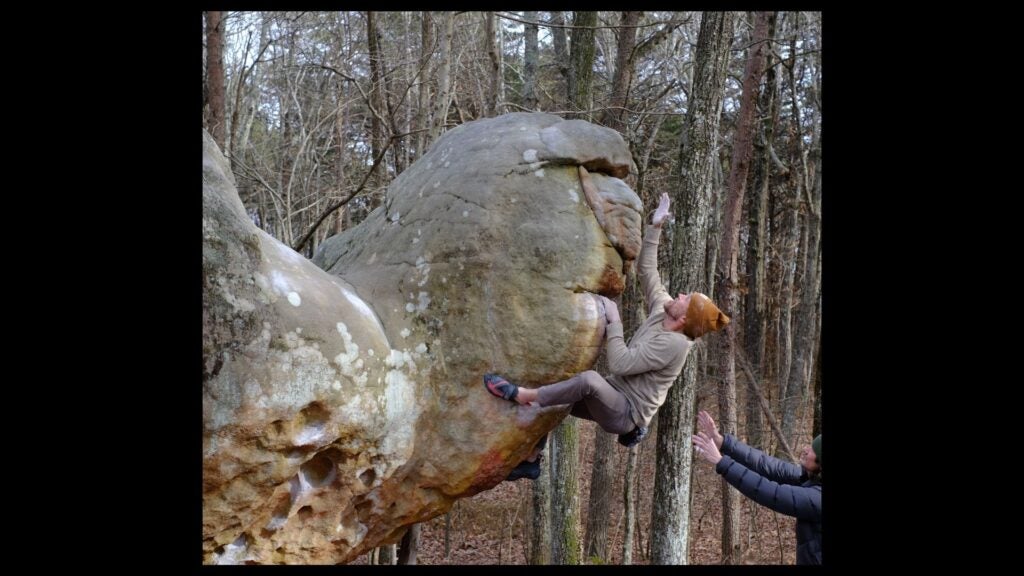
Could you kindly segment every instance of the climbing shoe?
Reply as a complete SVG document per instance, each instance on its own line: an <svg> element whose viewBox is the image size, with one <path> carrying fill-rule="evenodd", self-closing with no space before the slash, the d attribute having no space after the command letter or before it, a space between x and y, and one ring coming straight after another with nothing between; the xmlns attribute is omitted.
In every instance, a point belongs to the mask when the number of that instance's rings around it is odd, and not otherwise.
<svg viewBox="0 0 1024 576"><path fill-rule="evenodd" d="M524 461L511 470L509 476L505 479L508 481L512 481L524 478L534 480L538 478L540 474L540 467L541 459L539 456L534 462Z"/></svg>
<svg viewBox="0 0 1024 576"><path fill-rule="evenodd" d="M484 384L488 391L493 395L506 400L515 401L518 391L518 387L510 383L499 375L489 373L484 375Z"/></svg>
<svg viewBox="0 0 1024 576"><path fill-rule="evenodd" d="M648 429L645 427L637 426L633 431L618 436L618 442L622 445L628 448L637 444L647 435Z"/></svg>

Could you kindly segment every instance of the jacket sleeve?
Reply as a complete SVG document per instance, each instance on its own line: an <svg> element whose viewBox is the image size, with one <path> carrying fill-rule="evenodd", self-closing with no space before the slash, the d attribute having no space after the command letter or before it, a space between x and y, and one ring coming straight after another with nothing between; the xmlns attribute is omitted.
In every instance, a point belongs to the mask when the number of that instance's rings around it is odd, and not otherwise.
<svg viewBox="0 0 1024 576"><path fill-rule="evenodd" d="M641 250L637 262L637 273L647 306L648 314L652 313L658 309L666 299L672 299L663 286L657 266L657 254L661 231L660 227L649 225L643 238Z"/></svg>
<svg viewBox="0 0 1024 576"><path fill-rule="evenodd" d="M638 374L663 368L678 356L678 351L673 350L675 345L671 338L664 335L656 336L638 346L628 347L624 342L622 322L607 324L606 331L607 342L606 349L608 366L611 373L622 376Z"/></svg>
<svg viewBox="0 0 1024 576"><path fill-rule="evenodd" d="M769 455L740 441L735 436L725 433L721 451L724 456L728 456L741 465L757 474L765 477L770 480L784 484L799 485L803 480L803 469L800 465L784 461Z"/></svg>
<svg viewBox="0 0 1024 576"><path fill-rule="evenodd" d="M798 519L819 522L821 518L821 485L799 486L781 484L766 478L749 469L728 456L724 455L716 466L716 472L722 475L727 482L746 496L759 504L775 511Z"/></svg>

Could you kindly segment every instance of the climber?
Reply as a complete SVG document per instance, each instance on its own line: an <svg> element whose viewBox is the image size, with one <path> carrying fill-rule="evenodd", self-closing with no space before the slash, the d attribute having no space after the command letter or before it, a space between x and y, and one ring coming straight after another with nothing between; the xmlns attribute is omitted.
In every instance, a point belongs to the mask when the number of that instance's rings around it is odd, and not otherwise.
<svg viewBox="0 0 1024 576"><path fill-rule="evenodd" d="M566 380L533 389L516 386L497 374L485 374L484 385L492 395L524 405L535 404L541 406L572 404L571 415L597 422L605 431L619 435L619 443L630 448L647 435L648 426L682 369L692 342L704 335L722 328L731 320L706 296L698 292L682 293L672 299L662 284L657 268L657 250L662 226L669 215L670 198L663 193L644 237L637 267L638 275L648 307L648 318L634 333L628 344L624 342L623 328L617 306L613 300L599 296L606 320L606 350L610 376L606 379L594 371L585 371Z"/></svg>

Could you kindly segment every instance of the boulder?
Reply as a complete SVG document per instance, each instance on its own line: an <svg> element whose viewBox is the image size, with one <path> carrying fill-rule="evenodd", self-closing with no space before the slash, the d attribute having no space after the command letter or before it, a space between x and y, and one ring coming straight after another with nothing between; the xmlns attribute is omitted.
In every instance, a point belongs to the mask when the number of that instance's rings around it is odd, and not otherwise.
<svg viewBox="0 0 1024 576"><path fill-rule="evenodd" d="M384 203L357 226L320 244L311 262L253 225L241 204L227 162L204 131L203 294L203 557L205 563L346 563L374 547L397 541L408 526L447 512L455 500L494 487L567 412L567 407L525 407L491 396L481 383L484 372L496 372L528 388L551 384L591 367L603 345L604 321L595 295L617 296L623 288L624 270L639 252L642 203L622 180L632 166L628 149L617 132L581 121L540 113L517 113L467 123L449 131L389 186Z"/></svg>

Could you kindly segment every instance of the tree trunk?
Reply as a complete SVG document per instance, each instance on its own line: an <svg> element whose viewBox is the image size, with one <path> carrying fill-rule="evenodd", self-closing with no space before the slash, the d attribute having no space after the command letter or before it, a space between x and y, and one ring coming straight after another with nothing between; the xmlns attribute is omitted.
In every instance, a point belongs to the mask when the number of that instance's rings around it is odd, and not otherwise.
<svg viewBox="0 0 1024 576"><path fill-rule="evenodd" d="M596 558L599 563L606 564L610 559L608 544L608 529L611 516L612 489L614 485L617 466L616 436L603 430L600 426L594 425L594 456L589 491L589 502L585 541L585 557L588 561ZM602 373L608 373L598 369Z"/></svg>
<svg viewBox="0 0 1024 576"><path fill-rule="evenodd" d="M637 475L639 445L635 445L628 449L628 454L624 484L624 533L621 565L628 565L632 564L634 533L634 525L636 521L636 503L635 487Z"/></svg>
<svg viewBox="0 0 1024 576"><path fill-rule="evenodd" d="M488 107L488 102L489 98L487 94L489 90L485 85L488 81L486 80L487 74L475 72L470 75L473 81L473 85L475 89L469 102L470 106L468 106L470 121L476 119L486 116ZM460 116L460 122L464 121Z"/></svg>
<svg viewBox="0 0 1024 576"><path fill-rule="evenodd" d="M783 411L783 401L785 382L783 375L788 357L788 348L785 341L788 331L784 329L783 315L785 291L784 287L787 264L794 260L791 251L794 220L788 197L792 182L790 176L791 169L783 164L776 154L776 141L781 145L791 136L787 128L774 132L775 138L766 142L774 165L778 166L781 178L772 179L769 194L769 234L770 240L766 302L767 324L763 362L764 371L762 389L768 397L774 412L781 419ZM783 99L781 80L773 96L779 101L773 111L772 125L781 126L780 118ZM785 14L778 21L780 30L779 35L785 37L787 33L789 15ZM782 456L782 447L777 444L772 452L777 456ZM776 69L782 71L787 65L784 60Z"/></svg>
<svg viewBox="0 0 1024 576"><path fill-rule="evenodd" d="M445 514L444 543L444 560L446 563L450 561L451 549L451 511Z"/></svg>
<svg viewBox="0 0 1024 576"><path fill-rule="evenodd" d="M821 384L822 378L820 337L821 333L820 329L821 323L821 293L819 289L818 295L817 310L816 316L817 322L816 338L818 345L815 351L815 357L813 373L814 393L814 407L812 431L812 438L821 433L822 407L822 393ZM819 266L821 261L819 253ZM819 242L819 251L821 246ZM820 281L820 272L819 274L819 283Z"/></svg>
<svg viewBox="0 0 1024 576"><path fill-rule="evenodd" d="M578 448L579 428L578 419L568 415L556 428L551 436L552 441L551 540L552 547L551 556L552 564L577 565L581 563L580 511L578 470L579 466Z"/></svg>
<svg viewBox="0 0 1024 576"><path fill-rule="evenodd" d="M529 563L533 565L547 565L551 563L551 468L548 460L553 454L553 450L549 450L548 458L542 459L540 476L532 484L532 517L529 544Z"/></svg>
<svg viewBox="0 0 1024 576"><path fill-rule="evenodd" d="M409 527L401 541L397 564L402 565L413 565L417 564L417 555L421 529L421 524L417 523Z"/></svg>
<svg viewBox="0 0 1024 576"><path fill-rule="evenodd" d="M434 50L433 23L430 11L422 11L421 16L421 51L419 63L419 72L417 94L417 108L413 128L415 132L415 144L412 157L414 161L423 155L429 143L428 137L429 115L430 81L432 77L430 66L430 61Z"/></svg>
<svg viewBox="0 0 1024 576"><path fill-rule="evenodd" d="M371 129L371 154L374 159L384 147L384 127L380 117L384 113L383 96L384 89L380 50L377 30L376 13L372 11L366 11L367 23L367 37L370 71L370 83L369 98ZM377 171L374 176L375 182L379 185L382 180L382 174L387 171Z"/></svg>
<svg viewBox="0 0 1024 576"><path fill-rule="evenodd" d="M443 17L444 27L443 38L441 44L441 53L438 74L438 86L437 97L434 103L434 110L429 137L430 142L434 142L445 128L451 94L451 84L450 77L451 73L452 39L454 32L454 12L445 12Z"/></svg>
<svg viewBox="0 0 1024 576"><path fill-rule="evenodd" d="M488 97L486 116L491 117L499 115L499 104L502 100L503 88L500 29L500 25L494 12L484 12L485 24L485 41L490 63L490 87Z"/></svg>
<svg viewBox="0 0 1024 576"><path fill-rule="evenodd" d="M209 89L208 82L208 65L207 36L207 13L203 10L202 23L202 32L203 36L202 47L202 111L203 125L204 129L208 128L207 120L208 110Z"/></svg>
<svg viewBox="0 0 1024 576"><path fill-rule="evenodd" d="M578 450L579 424L575 418L567 417L556 429L553 435L555 455L552 459L553 468L552 505L552 563L576 565L581 563L580 511L579 507L578 478L579 454ZM594 53L593 28L585 29L574 29L572 36L572 68L581 79L569 97L590 99L590 72ZM582 20L596 22L596 13L584 13ZM575 100L569 103L570 109L576 109ZM582 19L578 12L574 24Z"/></svg>
<svg viewBox="0 0 1024 576"><path fill-rule="evenodd" d="M733 154L725 203L718 267L716 296L723 311L735 320L727 325L720 339L723 352L720 357L719 415L723 433L737 434L735 367L736 328L739 318L739 279L737 267L740 221L753 144L753 131L757 96L767 50L767 12L756 12L755 17L752 43L749 48L744 74L742 92L732 149ZM735 564L739 562L742 550L740 536L740 493L726 483L722 483L723 518L721 544L722 564Z"/></svg>
<svg viewBox="0 0 1024 576"><path fill-rule="evenodd" d="M608 542L608 527L616 473L619 469L616 435L607 432L595 425L594 430L594 454L591 478L585 543L585 558L589 560L596 558L600 563L608 563L610 556ZM626 288L617 303L622 313L624 332L631 335L642 322L645 316L642 305L640 291L636 280L635 267L631 266L627 272L625 283ZM592 368L602 374L609 374L606 355L603 350Z"/></svg>
<svg viewBox="0 0 1024 576"><path fill-rule="evenodd" d="M240 137L237 140L237 145L233 146L232 154L236 155L240 158L245 158L245 154L249 143L252 127L256 117L256 110L255 105L251 101L254 97L250 91L244 99L247 110Z"/></svg>
<svg viewBox="0 0 1024 576"><path fill-rule="evenodd" d="M592 80L596 46L594 39L594 27L597 23L597 12L589 11L574 11L573 25L578 27L572 29L570 50L571 68L568 102L570 113L565 116L570 119L575 118L589 121L593 118L590 112L592 97Z"/></svg>
<svg viewBox="0 0 1024 576"><path fill-rule="evenodd" d="M650 203L647 200L648 195L646 191L646 178L651 155L656 143L658 132L666 116L659 114L649 126L649 133L643 146L642 150L636 163L637 167L636 192L641 199L645 207Z"/></svg>
<svg viewBox="0 0 1024 576"><path fill-rule="evenodd" d="M206 11L207 52L207 89L208 105L206 123L207 130L221 149L224 149L226 133L225 86L225 80L223 59L224 33L223 27L225 22L222 11Z"/></svg>
<svg viewBox="0 0 1024 576"><path fill-rule="evenodd" d="M385 138L408 133L408 123L401 123L404 117L400 112L401 102L395 103L396 91L392 85L398 81L398 74L387 72L387 55L382 51L380 64L382 72L382 84L385 113L390 129ZM400 175L407 165L406 146L403 138L396 138L391 144L390 150L393 158L394 176ZM406 87L411 86L408 73L409 65L412 61L408 53L408 34L403 34L400 44L399 53L395 55L395 73L399 67L404 73ZM392 18L401 18L402 22L408 22L408 12L400 12L388 15ZM378 47L389 45L381 41L381 30L378 26ZM403 87L401 101L408 93ZM386 170L382 175L388 177Z"/></svg>
<svg viewBox="0 0 1024 576"><path fill-rule="evenodd" d="M755 173L754 196L749 204L749 234L746 272L748 287L744 309L744 345L746 356L753 370L758 374L763 374L762 360L765 343L765 314L767 242L768 197L772 163L769 147L774 135L774 119L776 115L776 102L775 97L776 75L774 67L766 64L767 78L760 98L765 117L761 125L761 136ZM746 416L747 444L763 450L763 421L762 412L757 402L748 398ZM776 13L771 12L768 19L769 39L774 40ZM748 381L748 395L753 393L753 383ZM766 61L771 62L770 50Z"/></svg>
<svg viewBox="0 0 1024 576"><path fill-rule="evenodd" d="M784 257L786 236L791 224L787 217L786 182L778 181L769 190L769 208L770 220L768 224L770 231L769 260L767 266L766 297L766 326L764 355L762 361L763 370L762 387L773 409L773 413L781 416L782 408L780 379L783 349L782 336L782 307L783 281L785 273L785 261ZM781 447L776 445L774 453L778 457Z"/></svg>
<svg viewBox="0 0 1024 576"><path fill-rule="evenodd" d="M282 241L289 246L294 245L294 237L292 223L292 218L294 210L292 199L292 177L296 156L294 152L297 146L299 116L290 93L290 88L286 86L285 93L281 97L281 107L283 111L282 146L279 193L283 198L283 214L281 220L278 224ZM287 68L291 68L294 61L295 51L295 30L289 30L284 64Z"/></svg>
<svg viewBox="0 0 1024 576"><path fill-rule="evenodd" d="M570 65L566 29L562 27L564 24L564 16L562 11L555 11L551 13L551 23L556 26L550 29L553 37L553 45L555 57L555 63L564 82L564 91L565 97L564 104L571 101L570 97L572 69ZM555 103L556 106L561 103Z"/></svg>
<svg viewBox="0 0 1024 576"><path fill-rule="evenodd" d="M531 111L536 110L538 101L536 91L538 56L538 26L533 24L525 24L524 71L522 102L522 106ZM535 23L538 14L536 11L524 11L524 19Z"/></svg>
<svg viewBox="0 0 1024 576"><path fill-rule="evenodd" d="M637 498L635 492L637 477L639 445L635 445L627 450L628 457L625 474L623 499L624 511L624 526L623 555L622 564L627 565L632 563L632 558L634 535L634 527L636 520ZM644 307L643 298L636 275L636 266L630 266L626 277L621 309L624 332L632 335L636 330L646 319L646 312ZM649 203L643 194L638 191L643 205L647 207ZM649 211L645 210L644 215Z"/></svg>
<svg viewBox="0 0 1024 576"><path fill-rule="evenodd" d="M707 237L707 245L705 249L705 268L707 275L704 285L708 286L709 290L705 291L706 295L713 300L718 300L715 292L717 285L715 277L717 268L721 233L721 222L724 209L724 198L725 178L723 174L723 165L721 157L725 152L725 147L720 145L719 154L714 155L712 172L713 178L711 187L712 191L711 212L714 216L710 219ZM709 365L709 370L718 371L717 355L714 362ZM716 351L721 347L717 346L712 349Z"/></svg>
<svg viewBox="0 0 1024 576"><path fill-rule="evenodd" d="M339 108L335 114L335 135L337 142L337 149L336 169L338 188L347 181L346 172L346 167L348 159L347 146L347 139L348 100L345 88L346 84L342 84L338 89L337 99ZM333 234L340 234L346 227L347 221L350 217L350 211L347 206L343 206L335 211ZM338 62L344 61L343 48L339 39L336 56Z"/></svg>
<svg viewBox="0 0 1024 576"><path fill-rule="evenodd" d="M238 66L238 70L234 75L233 81L234 95L234 101L231 107L230 121L227 125L223 152L230 163L233 155L233 151L236 146L236 134L238 130L245 91L247 73L249 69L246 65L251 45L252 31L246 30L247 37L241 60Z"/></svg>
<svg viewBox="0 0 1024 576"><path fill-rule="evenodd" d="M246 91L247 113L237 145L233 145L233 149L240 158L244 158L248 148L253 124L257 116L256 112L259 99L259 71L262 67L258 57L250 69L253 80L250 89ZM260 32L258 44L261 48L259 54L262 55L272 44L270 35L271 25L271 19L264 13L260 25Z"/></svg>
<svg viewBox="0 0 1024 576"><path fill-rule="evenodd" d="M790 52L793 64L787 67L790 93L791 120L790 143L790 195L787 199L786 220L786 234L783 258L786 265L782 288L782 304L780 324L782 332L780 339L783 345L781 361L780 382L782 406L782 431L790 445L794 445L797 411L801 399L800 386L794 386L790 378L793 367L794 356L792 314L796 283L796 262L799 252L797 248L800 235L798 207L803 195L804 176L801 169L803 161L802 142L803 131L800 124L800 111L798 101L798 84L795 78L796 60L796 41L799 30L799 13L795 13L795 30L790 39Z"/></svg>
<svg viewBox="0 0 1024 576"><path fill-rule="evenodd" d="M778 297L779 315L778 325L779 329L778 344L778 383L782 428L786 439L792 441L792 433L798 399L790 396L787 387L791 363L792 345L791 314L794 288L795 264L799 234L799 220L795 203L799 193L799 184L791 179L792 188L779 190L784 196L783 236L781 240L782 250L779 255L782 262L782 274ZM794 166L792 172L796 171Z"/></svg>
<svg viewBox="0 0 1024 576"><path fill-rule="evenodd" d="M685 145L680 157L681 179L672 205L676 220L683 227L673 235L669 291L707 291L705 252L711 211L712 161L718 145L718 132L732 33L732 14L725 12L705 12L702 16L696 51L694 82L685 123ZM692 459L689 438L694 426L694 398L697 364L692 358L686 362L682 375L671 389L657 416L658 425L656 475L651 530L651 564L684 564L688 562L690 475Z"/></svg>
<svg viewBox="0 0 1024 576"><path fill-rule="evenodd" d="M626 114L621 108L625 108L633 74L633 61L630 57L635 45L636 25L642 13L638 11L622 11L620 18L620 27L617 31L618 37L616 47L615 67L608 106L601 115L601 123L608 127L621 132L625 132L625 122Z"/></svg>
<svg viewBox="0 0 1024 576"><path fill-rule="evenodd" d="M817 166L811 201L806 213L806 225L807 239L805 251L807 256L801 280L800 299L796 309L794 332L793 365L790 371L787 392L789 396L796 397L801 405L811 383L813 358L815 349L816 333L816 308L819 297L818 271L819 267L821 222L820 215L821 189L820 184L820 165ZM783 420L783 429L788 438L792 438L798 421L795 417L788 431Z"/></svg>
<svg viewBox="0 0 1024 576"><path fill-rule="evenodd" d="M815 288L816 294L813 363L813 415L812 438L820 434L821 430L821 314L821 286L822 246L819 240ZM821 149L820 98L816 102L819 115L817 122L818 131L815 144L812 148L813 161L815 168L815 178L814 187L820 225L821 191ZM815 61L818 72L815 78L816 93L820 96L821 60L821 55L819 50L815 55ZM820 46L821 34L820 19L817 23L817 41Z"/></svg>

